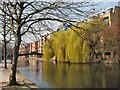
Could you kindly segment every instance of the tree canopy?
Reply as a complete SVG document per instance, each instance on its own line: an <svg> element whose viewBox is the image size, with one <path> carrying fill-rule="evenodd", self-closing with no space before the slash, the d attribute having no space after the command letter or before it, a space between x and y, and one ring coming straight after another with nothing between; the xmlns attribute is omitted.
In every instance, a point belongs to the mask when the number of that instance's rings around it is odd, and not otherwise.
<svg viewBox="0 0 120 90"><path fill-rule="evenodd" d="M94 20L86 23L81 23L76 26L73 26L69 28L69 29L65 31L63 30L56 32L52 33L49 39L48 38L44 46L44 56L46 60L50 60L50 56L52 56L56 57L59 62L64 62L79 63L83 63L90 62L90 60L94 58L92 58L92 53L100 49L98 46L99 42L100 44L101 37L99 33L104 29L106 25L101 21L97 19L98 20Z"/></svg>

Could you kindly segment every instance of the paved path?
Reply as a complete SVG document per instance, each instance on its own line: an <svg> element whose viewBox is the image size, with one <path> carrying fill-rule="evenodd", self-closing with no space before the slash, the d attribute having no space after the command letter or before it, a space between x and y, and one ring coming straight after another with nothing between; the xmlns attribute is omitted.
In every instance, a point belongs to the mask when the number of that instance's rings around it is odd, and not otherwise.
<svg viewBox="0 0 120 90"><path fill-rule="evenodd" d="M8 88L15 88L13 89L16 90L20 88L22 88L23 89L26 88L28 90L32 90L30 89L35 88L39 89L37 86L28 79L22 74L18 71L17 72L17 76L16 74L17 78L17 82L22 85L18 86L14 86L10 87L6 86L7 85L9 81L10 69L10 64L8 64L9 69L8 67L8 69L4 69L3 66L2 62L1 64L0 62L0 90L3 88L5 88L2 90L8 90ZM11 90L12 89L10 89L10 90ZM21 89L20 89L20 90L21 90Z"/></svg>

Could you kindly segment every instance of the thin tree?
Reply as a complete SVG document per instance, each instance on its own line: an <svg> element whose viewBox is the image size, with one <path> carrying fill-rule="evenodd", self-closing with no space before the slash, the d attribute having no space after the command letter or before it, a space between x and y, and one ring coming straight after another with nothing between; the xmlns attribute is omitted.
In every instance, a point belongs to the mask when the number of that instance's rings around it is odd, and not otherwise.
<svg viewBox="0 0 120 90"><path fill-rule="evenodd" d="M10 41L11 39L11 35L9 29L8 31L7 22L7 18L5 13L3 14L1 14L1 18L2 24L1 22L2 27L1 25L2 28L0 32L0 33L3 37L3 41L2 39L3 43L2 41L3 47L3 53L2 51L3 55L4 63L4 68L7 69L7 63L6 59L7 55L7 45ZM3 7L6 12L6 4L3 4Z"/></svg>

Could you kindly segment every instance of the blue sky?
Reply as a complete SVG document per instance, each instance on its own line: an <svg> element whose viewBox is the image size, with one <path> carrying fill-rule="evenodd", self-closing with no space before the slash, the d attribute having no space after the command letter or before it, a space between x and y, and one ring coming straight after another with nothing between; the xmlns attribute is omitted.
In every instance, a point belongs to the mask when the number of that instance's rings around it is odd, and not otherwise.
<svg viewBox="0 0 120 90"><path fill-rule="evenodd" d="M100 7L104 9L105 8L111 7L118 6L118 2L98 2L101 3Z"/></svg>
<svg viewBox="0 0 120 90"><path fill-rule="evenodd" d="M114 6L118 6L118 0L104 0L104 1L103 0L99 0L99 1L98 0L93 0L93 3L95 1L95 3L98 3L98 5L97 6L95 6L95 9L96 9L96 7L97 7L98 10L98 12L99 10L103 10L103 9L109 8L109 7L113 7L114 8ZM1 35L0 35L0 39L1 39ZM74 1L74 0L71 0L71 1ZM70 1L70 0L67 1ZM79 1L79 0L76 1ZM83 0L83 1L85 1ZM39 1L39 0L38 0ZM80 0L81 1L81 0Z"/></svg>
<svg viewBox="0 0 120 90"><path fill-rule="evenodd" d="M96 13L104 10L104 9L111 8L115 8L113 7L118 6L118 2L113 1L107 2L104 1L100 2L93 2L97 4L98 5L94 6L95 10Z"/></svg>

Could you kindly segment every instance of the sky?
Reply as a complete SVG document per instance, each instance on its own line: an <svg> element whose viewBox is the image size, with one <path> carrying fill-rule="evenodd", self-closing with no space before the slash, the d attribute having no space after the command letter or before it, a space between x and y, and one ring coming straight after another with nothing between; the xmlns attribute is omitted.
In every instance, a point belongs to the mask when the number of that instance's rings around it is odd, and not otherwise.
<svg viewBox="0 0 120 90"><path fill-rule="evenodd" d="M98 5L97 5L97 9L99 11L99 10L103 10L110 7L113 7L114 8L115 6L118 6L118 1L120 1L120 0L99 0L99 1L98 0L93 0L95 3L98 3ZM34 39L30 39L31 38L31 36L30 37L28 36L30 38L26 39L26 42L33 42ZM76 0L65 0L70 2L70 1L76 1ZM2 40L2 37L0 36L0 40ZM51 0L45 0L45 1L51 1ZM77 1L81 1L81 0L77 0ZM52 0L53 2L54 0ZM83 2L84 0L82 0ZM39 1L39 0L36 1ZM44 1L44 0L43 1ZM96 7L95 7L96 8ZM26 38L26 37L25 37Z"/></svg>
<svg viewBox="0 0 120 90"><path fill-rule="evenodd" d="M100 7L104 9L107 8L111 7L118 6L118 2L101 2L101 6Z"/></svg>

